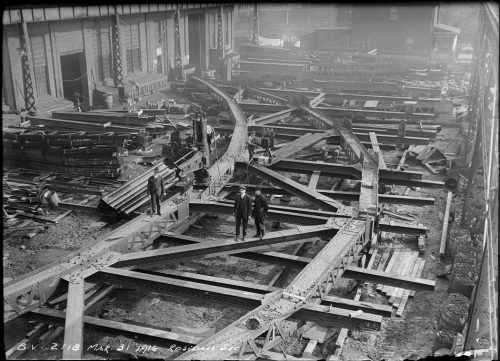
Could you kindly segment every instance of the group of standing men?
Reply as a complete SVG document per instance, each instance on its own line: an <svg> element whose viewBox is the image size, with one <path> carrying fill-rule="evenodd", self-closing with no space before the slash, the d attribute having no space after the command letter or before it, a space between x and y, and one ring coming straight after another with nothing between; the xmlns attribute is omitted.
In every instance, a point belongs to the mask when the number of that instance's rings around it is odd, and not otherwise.
<svg viewBox="0 0 500 361"><path fill-rule="evenodd" d="M267 216L268 207L268 203L261 191L260 187L256 188L254 196L253 207L252 206L252 199L246 192L246 186L239 186L239 193L236 197L234 202L233 215L236 219L236 234L235 239L237 240L240 233L240 225L242 229L243 240L245 240L249 215L255 218L256 234L253 236L261 238L265 236L265 228L264 221ZM147 188L151 198L152 214L156 214L161 215L161 201L165 193L164 183L159 171L158 167L156 167L152 176L148 180ZM176 166L176 176L180 179L181 170Z"/></svg>
<svg viewBox="0 0 500 361"><path fill-rule="evenodd" d="M236 219L236 233L235 240L237 240L240 233L240 224L242 227L242 240L245 240L246 232L248 223L248 219L250 215L254 217L255 221L256 231L255 237L259 237L261 238L265 236L265 230L264 221L267 215L268 207L268 203L265 197L261 194L261 190L258 186L255 191L253 209L252 206L252 199L246 192L245 186L239 186L239 195L237 195L234 202L233 215Z"/></svg>

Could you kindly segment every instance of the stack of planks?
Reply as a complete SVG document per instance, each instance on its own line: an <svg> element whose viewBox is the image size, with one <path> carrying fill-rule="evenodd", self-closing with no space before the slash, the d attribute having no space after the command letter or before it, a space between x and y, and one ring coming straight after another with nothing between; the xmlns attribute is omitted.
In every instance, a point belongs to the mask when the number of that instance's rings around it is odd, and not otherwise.
<svg viewBox="0 0 500 361"><path fill-rule="evenodd" d="M377 252L380 256L379 262L376 267L374 265L373 269L386 272L392 274L403 275L420 278L425 264L425 260L421 258L418 258L419 252L406 249L392 248L381 249L375 248L372 255L372 258L377 256ZM406 289L378 284L376 290L389 297L389 302L396 310L396 316L401 317L409 297L413 297L416 291L406 290Z"/></svg>

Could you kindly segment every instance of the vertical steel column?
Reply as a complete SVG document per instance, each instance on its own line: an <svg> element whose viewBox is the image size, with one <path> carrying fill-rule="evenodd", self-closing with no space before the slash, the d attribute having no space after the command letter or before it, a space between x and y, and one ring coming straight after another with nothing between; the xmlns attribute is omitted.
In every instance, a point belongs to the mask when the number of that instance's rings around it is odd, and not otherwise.
<svg viewBox="0 0 500 361"><path fill-rule="evenodd" d="M217 42L218 56L220 71L221 76L223 77L224 72L225 68L224 63L224 42L223 21L223 8L221 4L218 14L217 19Z"/></svg>
<svg viewBox="0 0 500 361"><path fill-rule="evenodd" d="M113 39L112 37L113 45L114 79L114 85L118 90L119 98L121 99L125 98L124 90L123 77L123 72L121 56L120 35L120 29L119 16L115 6L115 15L113 18Z"/></svg>
<svg viewBox="0 0 500 361"><path fill-rule="evenodd" d="M258 26L258 14L257 3L254 4L253 22L253 26L252 43L256 45L258 44L259 31Z"/></svg>
<svg viewBox="0 0 500 361"><path fill-rule="evenodd" d="M178 79L181 75L182 77L182 64L181 47L180 30L179 26L180 20L180 10L178 9L176 10L176 14L174 17L174 45L175 67L175 71L176 77L174 78Z"/></svg>
<svg viewBox="0 0 500 361"><path fill-rule="evenodd" d="M30 58L31 54L30 43L28 34L27 25L24 21L22 11L21 9L20 38L20 48L19 53L21 57L24 93L25 102L26 110L30 112L36 112L37 110L36 105L37 101L35 92L34 91L33 80L31 75Z"/></svg>

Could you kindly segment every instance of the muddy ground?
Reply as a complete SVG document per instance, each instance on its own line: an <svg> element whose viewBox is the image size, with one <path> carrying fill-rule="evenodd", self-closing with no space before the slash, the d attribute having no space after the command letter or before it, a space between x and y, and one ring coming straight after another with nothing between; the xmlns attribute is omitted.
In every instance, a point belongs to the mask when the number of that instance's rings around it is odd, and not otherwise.
<svg viewBox="0 0 500 361"><path fill-rule="evenodd" d="M408 302L403 317L384 318L381 332L349 332L341 356L342 360L383 359L399 360L421 358L432 354L434 341L441 305L447 296L448 280L436 277L443 269L438 256L442 222L439 218L439 212L445 212L446 192L440 189L410 190L409 196L433 197L437 200L434 206L417 207L392 205L385 208L396 213L412 214L429 229L425 256L426 262L422 277L436 281L436 292L418 292ZM191 328L195 331L201 328L213 328L216 333L249 311L248 307L230 305L208 300L193 299L180 295L165 295L129 289L117 289L110 294L110 302L104 302L89 315L161 329L169 330L174 326ZM73 212L56 225L29 240L23 239L21 234L4 240L4 254L9 254L7 266L4 261L4 277L15 277L50 263L111 231L116 225L103 225L97 215L77 213ZM263 284L267 284L283 267L246 260L235 257L208 257L201 260L168 265L167 267L209 275ZM84 343L86 347L95 344L111 346L111 350L124 350L131 354L167 359L171 359L179 354L166 347L158 347L142 352L140 340L86 333ZM186 234L211 240L232 238L234 233L234 217L221 215L216 218L205 218L195 227L191 227ZM7 349L32 329L33 325L21 320L16 320L6 325L5 341ZM381 240L381 247L389 245L417 250L417 237L386 234L386 238ZM441 134L445 139L439 141L439 147L447 152L456 152L458 138L455 129L445 129ZM22 359L60 359L63 351L47 348L24 353ZM308 340L293 338L284 343L285 353L301 357ZM334 352L337 332L315 349L315 356L323 358ZM424 179L441 180L444 176L432 174L418 163L408 160L406 169L424 172ZM334 291L336 295L353 298L352 281L342 280ZM325 243L321 241L314 241L300 255L313 258ZM299 270L290 269L278 286L284 287L296 276ZM399 157L394 150L384 154L385 162L398 164ZM291 206L307 206L292 196ZM393 187L393 193L402 194L406 187ZM371 295L381 303L388 303L384 296ZM142 169L134 163L129 169L137 173ZM297 246L288 246L281 251L289 253ZM63 334L53 342L62 346L63 339ZM254 227L251 223L249 235L254 234ZM18 250L21 244L27 246L25 251ZM103 351L101 358L112 357ZM85 358L94 359L95 355L86 354ZM282 223L283 229L293 226ZM479 197L475 202L481 204ZM319 181L325 182L324 176Z"/></svg>

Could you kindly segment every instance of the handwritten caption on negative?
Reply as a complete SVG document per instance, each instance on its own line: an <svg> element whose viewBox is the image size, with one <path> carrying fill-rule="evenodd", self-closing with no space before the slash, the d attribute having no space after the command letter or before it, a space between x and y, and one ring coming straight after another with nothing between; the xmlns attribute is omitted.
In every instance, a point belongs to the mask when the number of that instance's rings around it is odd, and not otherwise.
<svg viewBox="0 0 500 361"><path fill-rule="evenodd" d="M121 344L117 347L113 348L109 345L93 344L81 350L93 351L97 351L107 353L111 351L143 353L152 352L158 352L158 346L154 345L145 345L133 346L129 344ZM21 351L30 350L43 350L47 349L51 351L68 350L78 351L82 349L80 344L70 345L72 344L61 344L53 342L47 347L42 347L31 345L29 346L25 343L20 344L16 349ZM209 347L197 346L180 346L173 344L166 350L169 352L204 351L202 350L210 351L221 350L234 351L239 349L239 347L230 346L226 344L220 347L213 346Z"/></svg>

